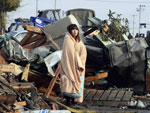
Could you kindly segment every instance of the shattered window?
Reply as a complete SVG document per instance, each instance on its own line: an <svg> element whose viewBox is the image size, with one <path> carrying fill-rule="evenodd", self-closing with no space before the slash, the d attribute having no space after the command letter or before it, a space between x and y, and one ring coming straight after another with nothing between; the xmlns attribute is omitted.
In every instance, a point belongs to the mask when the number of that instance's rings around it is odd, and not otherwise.
<svg viewBox="0 0 150 113"><path fill-rule="evenodd" d="M28 32L24 32L24 33L17 34L15 38L20 42L25 36L27 33Z"/></svg>
<svg viewBox="0 0 150 113"><path fill-rule="evenodd" d="M46 15L48 19L55 20L55 19L54 15L52 11L48 11L48 13Z"/></svg>

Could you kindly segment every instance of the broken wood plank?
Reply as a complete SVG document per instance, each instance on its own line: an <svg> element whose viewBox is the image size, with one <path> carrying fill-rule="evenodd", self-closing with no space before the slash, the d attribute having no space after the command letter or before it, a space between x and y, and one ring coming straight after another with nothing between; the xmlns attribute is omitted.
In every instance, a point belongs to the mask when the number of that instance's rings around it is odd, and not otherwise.
<svg viewBox="0 0 150 113"><path fill-rule="evenodd" d="M44 38L42 39L41 39L33 43L25 45L22 47L29 49L30 50L42 45L45 41L46 43L46 39Z"/></svg>
<svg viewBox="0 0 150 113"><path fill-rule="evenodd" d="M14 72L15 70L15 66L13 65L0 64L0 72Z"/></svg>
<svg viewBox="0 0 150 113"><path fill-rule="evenodd" d="M103 94L100 99L101 100L107 100L108 97L111 92L111 90L105 90Z"/></svg>
<svg viewBox="0 0 150 113"><path fill-rule="evenodd" d="M15 71L13 73L17 76L23 72L23 67L21 67L21 66L14 63L10 63L9 65L13 65L15 67Z"/></svg>
<svg viewBox="0 0 150 113"><path fill-rule="evenodd" d="M58 79L60 72L60 64L59 64L55 72L55 77L52 78L51 83L50 81L46 94L44 95L48 98L51 93L52 90L55 84L57 79Z"/></svg>
<svg viewBox="0 0 150 113"><path fill-rule="evenodd" d="M21 81L22 80L28 81L28 75L30 67L30 64L27 64L22 75Z"/></svg>
<svg viewBox="0 0 150 113"><path fill-rule="evenodd" d="M34 42L42 39L46 37L43 35L35 35L37 36L33 36L30 40L26 40L28 41L24 44L26 45Z"/></svg>
<svg viewBox="0 0 150 113"><path fill-rule="evenodd" d="M12 83L10 84L15 90L20 91L24 91L30 89L32 89L34 87L33 83L23 83L17 82L19 83Z"/></svg>
<svg viewBox="0 0 150 113"><path fill-rule="evenodd" d="M115 98L118 92L119 91L115 90L111 92L107 100L113 101Z"/></svg>
<svg viewBox="0 0 150 113"><path fill-rule="evenodd" d="M119 91L115 99L115 101L121 101L122 97L123 98L125 91Z"/></svg>
<svg viewBox="0 0 150 113"><path fill-rule="evenodd" d="M23 28L28 31L31 32L38 34L43 34L42 30L38 27L33 26L29 25L25 24L27 25L23 25Z"/></svg>
<svg viewBox="0 0 150 113"><path fill-rule="evenodd" d="M49 34L46 34L46 36L52 43L56 48L58 50L60 50L60 48L57 44L52 38Z"/></svg>
<svg viewBox="0 0 150 113"><path fill-rule="evenodd" d="M102 95L104 92L104 90L98 90L96 94L93 98L93 100L99 100Z"/></svg>
<svg viewBox="0 0 150 113"><path fill-rule="evenodd" d="M133 94L133 91L126 91L122 99L122 101L130 101L131 98Z"/></svg>
<svg viewBox="0 0 150 113"><path fill-rule="evenodd" d="M13 103L15 104L23 106L26 106L26 104L27 106L26 101L22 101L21 102L17 102Z"/></svg>
<svg viewBox="0 0 150 113"><path fill-rule="evenodd" d="M108 72L103 72L105 73L101 73L95 76L93 76L85 77L85 82L89 82L100 79L106 78L108 76Z"/></svg>
<svg viewBox="0 0 150 113"><path fill-rule="evenodd" d="M29 40L30 40L30 39L33 35L33 33L32 32L28 32L22 40L21 39L20 45L23 46L24 46L25 43Z"/></svg>

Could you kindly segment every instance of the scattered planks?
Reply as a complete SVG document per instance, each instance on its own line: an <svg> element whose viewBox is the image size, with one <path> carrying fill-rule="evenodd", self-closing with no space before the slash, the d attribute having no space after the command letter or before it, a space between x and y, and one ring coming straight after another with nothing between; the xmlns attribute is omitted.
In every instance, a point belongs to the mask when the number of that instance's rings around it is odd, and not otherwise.
<svg viewBox="0 0 150 113"><path fill-rule="evenodd" d="M26 91L26 90L34 88L34 84L32 83L27 83L19 82L17 83L11 83L11 85L15 90L20 91Z"/></svg>
<svg viewBox="0 0 150 113"><path fill-rule="evenodd" d="M60 48L55 42L51 36L45 33L41 30L41 28L29 25L23 25L23 28L29 32L27 34L19 44L25 48L29 49L37 47L42 45L49 44L45 41L48 39L56 48L58 50L60 50ZM32 37L34 33L35 34L37 35L33 37ZM31 45L29 46L28 47L29 43L31 44L32 42L32 47ZM47 36L47 39L46 38Z"/></svg>

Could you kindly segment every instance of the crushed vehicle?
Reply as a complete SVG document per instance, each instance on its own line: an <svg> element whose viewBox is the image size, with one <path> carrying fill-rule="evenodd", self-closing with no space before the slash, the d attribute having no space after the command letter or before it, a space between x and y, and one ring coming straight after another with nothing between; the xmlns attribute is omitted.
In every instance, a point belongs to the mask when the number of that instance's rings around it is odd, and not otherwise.
<svg viewBox="0 0 150 113"><path fill-rule="evenodd" d="M25 30L21 31L19 31L9 32L5 34L7 38L12 38L18 41L18 42L22 40L27 33L27 31Z"/></svg>
<svg viewBox="0 0 150 113"><path fill-rule="evenodd" d="M48 24L53 23L58 20L60 20L60 9L51 9L47 10L43 10L39 11L39 13L37 17L30 17L30 21L35 25L33 26L42 27Z"/></svg>

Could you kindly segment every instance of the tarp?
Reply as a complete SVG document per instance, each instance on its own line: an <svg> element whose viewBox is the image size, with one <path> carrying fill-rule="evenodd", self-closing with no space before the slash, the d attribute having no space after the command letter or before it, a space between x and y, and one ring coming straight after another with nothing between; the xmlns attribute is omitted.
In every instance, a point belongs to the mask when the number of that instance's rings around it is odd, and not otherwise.
<svg viewBox="0 0 150 113"><path fill-rule="evenodd" d="M44 58L48 56L50 54L56 51L56 50L53 46L49 45L45 45L43 46L37 47L31 50L31 53L36 54L37 54L41 57Z"/></svg>
<svg viewBox="0 0 150 113"><path fill-rule="evenodd" d="M50 46L42 46L38 48L36 48L31 51L29 51L25 49L21 46L15 41L11 39L10 40L4 41L4 46L1 50L1 53L4 58L9 62L13 62L18 64L22 66L26 66L26 64L30 63L31 65L31 69L38 70L40 72L48 73L46 72L48 72L46 66L44 62L44 57L45 57L55 51L55 49L54 49Z"/></svg>
<svg viewBox="0 0 150 113"><path fill-rule="evenodd" d="M107 43L105 46L104 44L98 36L86 36L84 39L84 44L86 45L87 51L87 58L86 67L89 68L97 70L99 70L103 69L103 67L108 70L109 72L108 78L107 79L109 83L118 87L123 88L133 88L135 94L139 94L139 95L143 94L145 90L146 80L146 68L147 64L146 59L146 50L148 46L144 38L139 38L122 41L115 43Z"/></svg>
<svg viewBox="0 0 150 113"><path fill-rule="evenodd" d="M111 66L112 67L109 72L108 78L107 78L109 82L110 83L117 86L118 87L126 87L133 88L135 94L141 95L143 94L145 90L146 80L146 65L147 67L146 58L146 49L148 46L144 38L138 38L134 39L131 39L127 41L124 41L112 44L112 45L107 46L109 51Z"/></svg>
<svg viewBox="0 0 150 113"><path fill-rule="evenodd" d="M144 38L134 38L136 39L131 39L127 41L123 41L116 43L115 43L111 45L107 46L108 47L111 61L111 65L113 66L117 66L121 65L119 66L125 65L123 66L132 65L132 64L140 61L144 61L146 59L145 54L146 49L148 46Z"/></svg>
<svg viewBox="0 0 150 113"><path fill-rule="evenodd" d="M5 40L6 42L6 35L0 35L0 50L4 45Z"/></svg>
<svg viewBox="0 0 150 113"><path fill-rule="evenodd" d="M15 41L11 39L5 42L5 47L7 56L7 60L13 61L16 62L24 61L25 62L32 62L39 59L39 56L35 54L33 54L27 50L25 49L21 46Z"/></svg>
<svg viewBox="0 0 150 113"><path fill-rule="evenodd" d="M96 36L92 36L88 35L89 36L84 37L83 41L86 47L87 51L87 55L86 68L90 68L92 69L99 70L103 69L103 66L105 66L109 64L109 61L106 50L107 50L107 49Z"/></svg>

